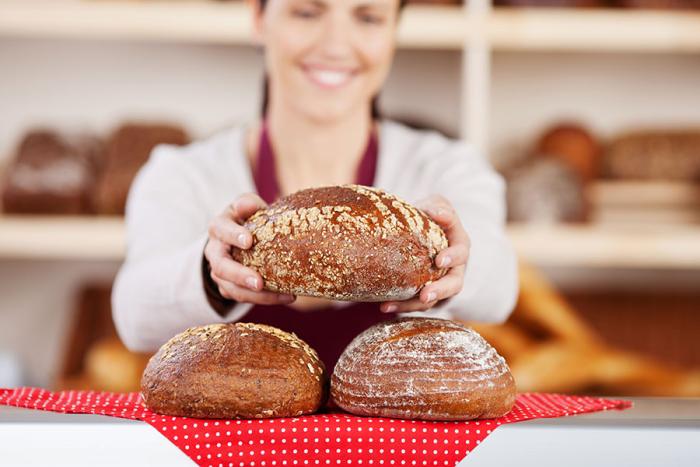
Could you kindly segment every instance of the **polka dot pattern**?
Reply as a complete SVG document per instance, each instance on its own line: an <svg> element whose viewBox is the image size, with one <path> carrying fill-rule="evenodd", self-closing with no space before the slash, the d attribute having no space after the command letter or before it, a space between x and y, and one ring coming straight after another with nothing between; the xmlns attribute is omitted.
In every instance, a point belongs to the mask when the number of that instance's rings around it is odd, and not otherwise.
<svg viewBox="0 0 700 467"><path fill-rule="evenodd" d="M54 393L40 388L0 389L0 404L59 412L97 414L142 420L150 424L201 466L336 466L340 465L383 466L454 466L474 449L494 430L502 424L537 418L550 418L603 410L631 408L631 402L588 397L530 393L520 394L512 411L502 418L465 422L430 422L353 416L345 413L331 412L302 417L258 420L208 420L158 415L144 407L138 393L125 394L87 391L67 391Z"/></svg>

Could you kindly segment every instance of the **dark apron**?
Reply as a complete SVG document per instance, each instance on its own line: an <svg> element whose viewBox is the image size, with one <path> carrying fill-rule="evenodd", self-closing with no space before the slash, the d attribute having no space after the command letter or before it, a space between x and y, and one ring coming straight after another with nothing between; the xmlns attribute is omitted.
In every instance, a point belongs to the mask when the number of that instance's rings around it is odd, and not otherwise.
<svg viewBox="0 0 700 467"><path fill-rule="evenodd" d="M378 303L356 303L340 309L329 307L311 311L298 311L283 305L255 305L242 320L249 322L267 324L296 334L318 352L328 371L332 370L340 355L353 338L372 325L393 318L395 315L380 312ZM265 123L261 132L258 157L254 173L254 180L258 194L270 205L279 197L279 185L276 177L275 158ZM372 132L355 178L357 184L370 186L374 184L378 154L378 143L376 133Z"/></svg>

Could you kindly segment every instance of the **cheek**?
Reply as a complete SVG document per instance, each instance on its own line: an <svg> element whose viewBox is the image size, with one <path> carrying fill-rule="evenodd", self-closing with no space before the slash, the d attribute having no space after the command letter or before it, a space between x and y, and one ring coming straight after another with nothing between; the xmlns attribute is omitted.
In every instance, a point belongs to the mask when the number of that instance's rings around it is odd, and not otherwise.
<svg viewBox="0 0 700 467"><path fill-rule="evenodd" d="M266 38L264 45L266 53L266 64L269 70L276 72L285 72L301 58L304 56L313 45L312 36L309 31L300 31L299 28L291 26L276 26Z"/></svg>
<svg viewBox="0 0 700 467"><path fill-rule="evenodd" d="M383 34L376 37L367 37L362 41L360 49L360 54L370 74L375 85L381 86L388 73L392 63L395 50L395 45L393 35Z"/></svg>

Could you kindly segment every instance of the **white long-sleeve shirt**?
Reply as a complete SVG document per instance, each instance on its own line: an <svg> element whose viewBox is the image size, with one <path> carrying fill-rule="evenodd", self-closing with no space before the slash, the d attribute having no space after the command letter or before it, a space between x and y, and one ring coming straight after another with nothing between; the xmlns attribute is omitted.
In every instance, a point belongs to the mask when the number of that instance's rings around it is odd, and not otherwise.
<svg viewBox="0 0 700 467"><path fill-rule="evenodd" d="M240 195L256 191L245 149L245 128L237 127L184 147L162 145L157 147L133 182L126 208L127 256L113 287L112 303L115 325L126 346L135 351L154 351L174 335L192 326L242 320L253 305L239 302L223 317L209 305L205 294L201 266L209 221ZM517 275L515 254L504 232L505 214L504 181L476 151L466 143L449 139L435 132L413 130L395 122L382 121L379 128L379 147L375 185L412 203L433 194L440 194L448 199L456 210L471 240L471 248L462 291L439 308L421 315L491 322L503 322L511 312L517 296Z"/></svg>

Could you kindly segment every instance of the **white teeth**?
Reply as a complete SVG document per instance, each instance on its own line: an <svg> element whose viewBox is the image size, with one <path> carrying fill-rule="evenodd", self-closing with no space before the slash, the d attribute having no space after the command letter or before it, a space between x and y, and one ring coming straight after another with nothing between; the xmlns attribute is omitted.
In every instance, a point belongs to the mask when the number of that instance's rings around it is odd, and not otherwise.
<svg viewBox="0 0 700 467"><path fill-rule="evenodd" d="M350 75L348 72L343 72L324 70L311 70L310 72L315 80L319 82L324 85L331 86L336 86L340 85L344 83L349 79Z"/></svg>

